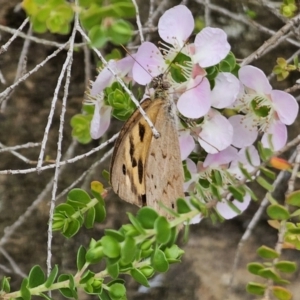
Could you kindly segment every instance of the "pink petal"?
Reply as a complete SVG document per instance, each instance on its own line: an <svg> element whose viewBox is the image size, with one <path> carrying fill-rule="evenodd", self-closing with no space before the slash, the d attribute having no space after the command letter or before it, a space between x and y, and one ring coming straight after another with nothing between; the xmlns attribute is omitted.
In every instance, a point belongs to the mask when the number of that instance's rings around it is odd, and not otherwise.
<svg viewBox="0 0 300 300"><path fill-rule="evenodd" d="M195 53L192 59L194 63L198 63L202 67L204 68L218 64L219 62L227 56L230 50L230 46L227 41L227 37L226 33L222 30L217 28L205 27L201 32L196 35L195 42Z"/></svg>
<svg viewBox="0 0 300 300"><path fill-rule="evenodd" d="M236 149L231 146L229 146L229 147L215 154L208 154L203 163L203 165L206 169L206 167L217 168L222 165L226 165L230 163L233 160L237 159L237 153L238 153L237 149Z"/></svg>
<svg viewBox="0 0 300 300"><path fill-rule="evenodd" d="M267 133L264 134L261 141L262 143L265 148L271 148L275 151L277 151L281 149L286 145L287 139L287 129L285 125L279 121L272 123Z"/></svg>
<svg viewBox="0 0 300 300"><path fill-rule="evenodd" d="M90 132L91 136L93 139L97 139L101 137L107 130L110 124L112 107L108 106L102 106L99 113L99 105L95 104L95 110L93 118L91 122L90 128Z"/></svg>
<svg viewBox="0 0 300 300"><path fill-rule="evenodd" d="M114 77L110 71L105 67L99 74L96 79L94 83L92 84L91 95L94 96L101 92L107 87L111 85L114 81ZM115 72L117 72L117 66L116 61L111 60L111 61L108 62L108 66Z"/></svg>
<svg viewBox="0 0 300 300"><path fill-rule="evenodd" d="M133 78L136 82L142 85L145 85L151 82L153 78L163 73L167 69L167 65L166 65L162 55L158 48L152 43L148 42L144 42L139 48L135 56L136 61L133 66L132 72Z"/></svg>
<svg viewBox="0 0 300 300"><path fill-rule="evenodd" d="M193 150L195 146L195 142L193 138L190 134L189 130L183 130L185 131L180 131L179 138L180 149L181 155L181 159L182 161L186 159Z"/></svg>
<svg viewBox="0 0 300 300"><path fill-rule="evenodd" d="M236 99L238 94L239 94L240 88L240 83L238 79L232 74L227 72L222 72L224 73L219 73L215 79L215 85L213 89L211 94L212 104L213 107L220 109L227 107L233 104Z"/></svg>
<svg viewBox="0 0 300 300"><path fill-rule="evenodd" d="M192 32L194 28L194 19L190 10L186 6L182 5L178 5L166 11L161 17L158 24L158 31L161 38L166 42L172 45L182 47L188 39Z"/></svg>
<svg viewBox="0 0 300 300"><path fill-rule="evenodd" d="M223 199L222 202L218 202L216 206L216 209L221 216L225 219L231 219L239 215L244 211L246 210L249 205L251 201L251 198L249 194L246 194L243 200L245 201L241 202L240 202L236 200L233 201L233 203L240 211L240 213L239 214L232 210L228 204L228 201Z"/></svg>
<svg viewBox="0 0 300 300"><path fill-rule="evenodd" d="M117 61L116 64L117 69L119 77L123 77L128 74L132 70L133 66L136 61L135 56L137 54L131 54L133 55L129 55L126 57Z"/></svg>
<svg viewBox="0 0 300 300"><path fill-rule="evenodd" d="M237 115L233 116L228 119L231 124L233 128L233 134L232 145L236 147L241 148L246 147L252 145L255 141L257 137L258 133L257 128L253 126L254 125L249 122L247 124L247 119L245 119L245 116L240 115Z"/></svg>
<svg viewBox="0 0 300 300"><path fill-rule="evenodd" d="M246 66L241 67L238 73L240 81L247 87L250 88L258 93L266 94L270 94L272 89L272 87L263 71L253 66L248 65Z"/></svg>
<svg viewBox="0 0 300 300"><path fill-rule="evenodd" d="M188 157L186 160L186 164L188 171L192 174L197 174L198 170L197 172L197 168L196 164L190 159Z"/></svg>
<svg viewBox="0 0 300 300"><path fill-rule="evenodd" d="M177 107L180 113L186 117L191 118L199 118L205 115L209 111L211 103L210 96L211 93L209 81L205 78L200 77L202 76L197 76L194 80L190 80L187 89L180 97L177 104Z"/></svg>
<svg viewBox="0 0 300 300"><path fill-rule="evenodd" d="M236 160L232 161L231 166L230 164L229 172L233 174L234 176L240 180L241 180L245 178L241 171L239 167L239 163L242 163L243 167L249 172L251 172L254 170L255 166L259 166L260 164L260 158L257 150L253 145L246 148L242 148L239 152ZM246 150L250 158L250 163L247 158L246 152Z"/></svg>
<svg viewBox="0 0 300 300"><path fill-rule="evenodd" d="M271 93L271 97L274 104L275 109L281 122L287 125L291 125L295 120L298 114L299 106L295 98L291 95L283 91L277 90L273 90Z"/></svg>
<svg viewBox="0 0 300 300"><path fill-rule="evenodd" d="M233 135L233 130L232 126L228 120L223 116L219 113L215 113L206 120L202 126L202 131L200 132L198 141L202 148L207 152L213 154L225 149L231 144ZM214 110L211 110L210 112L210 113Z"/></svg>

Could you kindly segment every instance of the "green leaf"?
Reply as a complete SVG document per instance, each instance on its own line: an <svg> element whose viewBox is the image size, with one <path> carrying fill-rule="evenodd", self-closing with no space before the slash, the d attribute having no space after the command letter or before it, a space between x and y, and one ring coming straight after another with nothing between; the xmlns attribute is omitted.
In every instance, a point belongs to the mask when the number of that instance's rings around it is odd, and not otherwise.
<svg viewBox="0 0 300 300"><path fill-rule="evenodd" d="M156 230L156 240L158 243L165 244L168 242L171 236L171 228L169 223L165 217L161 216L157 218L154 225L154 229Z"/></svg>
<svg viewBox="0 0 300 300"><path fill-rule="evenodd" d="M90 123L92 119L92 114L88 115L76 114L78 115L74 115L71 119L70 124L72 128L72 136L80 143L84 144L88 144L92 139L90 135Z"/></svg>
<svg viewBox="0 0 300 300"><path fill-rule="evenodd" d="M224 60L219 63L220 72L231 72L232 69L231 65L226 61Z"/></svg>
<svg viewBox="0 0 300 300"><path fill-rule="evenodd" d="M47 300L54 300L51 298L47 295L43 293L40 293L39 296L40 296Z"/></svg>
<svg viewBox="0 0 300 300"><path fill-rule="evenodd" d="M150 287L149 283L146 277L145 276L140 270L136 269L132 269L130 272L130 274L136 281L144 286L149 287Z"/></svg>
<svg viewBox="0 0 300 300"><path fill-rule="evenodd" d="M126 265L134 261L136 254L137 249L135 241L132 237L128 236L127 236L122 246L121 251L121 259L122 263Z"/></svg>
<svg viewBox="0 0 300 300"><path fill-rule="evenodd" d="M272 286L272 290L273 294L277 299L282 300L291 300L293 296L292 293L285 288L280 286Z"/></svg>
<svg viewBox="0 0 300 300"><path fill-rule="evenodd" d="M113 263L115 264L108 264L106 269L107 269L108 274L114 279L118 278L119 274L119 264L117 263Z"/></svg>
<svg viewBox="0 0 300 300"><path fill-rule="evenodd" d="M271 204L273 205L269 205L267 209L267 213L269 217L275 220L286 220L290 218L290 215L288 211L284 206L277 204Z"/></svg>
<svg viewBox="0 0 300 300"><path fill-rule="evenodd" d="M91 28L88 35L91 41L91 45L96 48L101 48L105 46L105 45L109 40L109 35L107 31L107 29L102 26L96 25Z"/></svg>
<svg viewBox="0 0 300 300"><path fill-rule="evenodd" d="M8 277L3 277L1 281L1 291L5 291L3 292L8 293L10 292L10 282L9 284L10 278Z"/></svg>
<svg viewBox="0 0 300 300"><path fill-rule="evenodd" d="M154 269L155 271L160 272L166 272L169 268L169 264L165 256L164 252L159 249L156 249L152 255L151 258L151 265Z"/></svg>
<svg viewBox="0 0 300 300"><path fill-rule="evenodd" d="M119 242L123 242L125 239L124 235L120 232L116 230L110 229L105 229L105 231L104 231L106 236L109 236L113 238Z"/></svg>
<svg viewBox="0 0 300 300"><path fill-rule="evenodd" d="M247 169L245 168L244 167L242 163L239 163L239 168L242 173L247 180L251 181L253 180L251 175L249 173ZM247 151L246 152L247 154Z"/></svg>
<svg viewBox="0 0 300 300"><path fill-rule="evenodd" d="M87 211L87 213L85 217L85 227L88 229L93 228L93 227L95 220L95 209L96 208L92 207Z"/></svg>
<svg viewBox="0 0 300 300"><path fill-rule="evenodd" d="M152 229L154 228L154 224L159 215L158 214L155 210L147 206L143 206L137 213L137 220L139 221L143 228L148 229Z"/></svg>
<svg viewBox="0 0 300 300"><path fill-rule="evenodd" d="M28 288L28 279L26 278L24 278L22 282L20 290L21 296L24 300L30 300L31 298L30 290Z"/></svg>
<svg viewBox="0 0 300 300"><path fill-rule="evenodd" d="M265 268L261 270L258 273L258 275L264 278L266 278L271 280L276 281L280 280L280 276L271 268Z"/></svg>
<svg viewBox="0 0 300 300"><path fill-rule="evenodd" d="M29 288L33 288L43 284L45 281L45 276L44 272L39 265L35 265L30 271L28 278L28 286Z"/></svg>
<svg viewBox="0 0 300 300"><path fill-rule="evenodd" d="M81 245L78 250L77 253L77 258L76 262L77 266L77 270L80 271L83 267L86 262L86 259L85 259L87 251L86 251L85 247L84 247Z"/></svg>
<svg viewBox="0 0 300 300"><path fill-rule="evenodd" d="M81 208L86 207L87 204L91 202L91 199L88 193L82 189L76 188L75 188L68 193L67 198L67 202L73 206L73 208Z"/></svg>
<svg viewBox="0 0 300 300"><path fill-rule="evenodd" d="M272 185L273 184L268 183L263 177L259 176L256 179L257 183L258 183L265 189L270 192L273 192L274 188Z"/></svg>
<svg viewBox="0 0 300 300"><path fill-rule="evenodd" d="M126 44L129 42L133 34L133 26L127 21L121 19L116 21L109 27L108 26L107 34L110 38L110 39L115 45Z"/></svg>
<svg viewBox="0 0 300 300"><path fill-rule="evenodd" d="M86 256L85 258L87 263L94 264L100 262L104 256L103 249L103 247L99 246L101 247L98 247L92 248L87 251Z"/></svg>
<svg viewBox="0 0 300 300"><path fill-rule="evenodd" d="M63 204L59 204L55 209L55 213L60 213L68 217L71 217L76 212L74 208L70 205L65 203L61 203Z"/></svg>
<svg viewBox="0 0 300 300"><path fill-rule="evenodd" d="M70 238L76 234L79 230L81 225L79 221L76 219L72 219L71 221L67 223L67 225L64 229L62 233L65 237Z"/></svg>
<svg viewBox="0 0 300 300"><path fill-rule="evenodd" d="M65 274L61 274L58 278L58 282L70 281L69 282L69 286L67 289L66 287L62 288L59 289L60 293L65 297L69 298L73 298L78 299L76 290L74 286L74 279L72 275Z"/></svg>
<svg viewBox="0 0 300 300"><path fill-rule="evenodd" d="M266 285L258 283L253 282L249 282L247 285L246 289L248 293L250 293L256 295L263 296L266 288Z"/></svg>
<svg viewBox="0 0 300 300"><path fill-rule="evenodd" d="M190 207L184 199L180 198L178 198L176 204L177 202L177 211L179 214L183 214L187 213L191 211L191 208Z"/></svg>
<svg viewBox="0 0 300 300"><path fill-rule="evenodd" d="M99 294L99 299L102 300L111 300L111 299L108 294L108 292L103 289L102 290Z"/></svg>
<svg viewBox="0 0 300 300"><path fill-rule="evenodd" d="M297 269L297 264L293 262L287 261L281 261L276 263L275 264L275 268L282 272L287 273L292 273L296 271Z"/></svg>
<svg viewBox="0 0 300 300"><path fill-rule="evenodd" d="M279 254L273 249L266 246L262 246L257 249L257 254L261 257L267 259L274 259L279 257Z"/></svg>
<svg viewBox="0 0 300 300"><path fill-rule="evenodd" d="M242 203L244 200L245 194L245 190L241 187L229 186L228 189L234 198L235 199Z"/></svg>
<svg viewBox="0 0 300 300"><path fill-rule="evenodd" d="M91 281L91 278L92 280L95 276L95 273L89 270L87 270L82 276L79 282L81 284L85 284Z"/></svg>
<svg viewBox="0 0 300 300"><path fill-rule="evenodd" d="M288 228L288 232L292 234L298 234L296 235L300 234L300 228L298 227L294 228Z"/></svg>
<svg viewBox="0 0 300 300"><path fill-rule="evenodd" d="M44 284L46 288L48 288L54 283L58 273L58 267L56 264L53 269L51 271L49 275L49 276Z"/></svg>
<svg viewBox="0 0 300 300"><path fill-rule="evenodd" d="M260 171L266 176L272 180L274 180L276 177L275 171L274 173L273 171L269 169L264 167L260 167Z"/></svg>
<svg viewBox="0 0 300 300"><path fill-rule="evenodd" d="M139 269L141 273L142 272L146 278L151 278L154 274L154 269L150 266L145 266Z"/></svg>
<svg viewBox="0 0 300 300"><path fill-rule="evenodd" d="M258 149L260 156L261 157L263 161L268 161L270 159L273 154L272 150L268 148L263 148L263 146L259 141L258 145Z"/></svg>
<svg viewBox="0 0 300 300"><path fill-rule="evenodd" d="M109 288L109 294L112 299L113 300L119 300L123 297L125 297L126 293L126 289L124 285L119 283L113 283Z"/></svg>
<svg viewBox="0 0 300 300"><path fill-rule="evenodd" d="M120 246L118 242L113 238L109 236L105 236L101 238L101 243L103 248L103 252L107 257L112 258L116 258L120 256Z"/></svg>
<svg viewBox="0 0 300 300"><path fill-rule="evenodd" d="M127 213L128 216L130 221L134 227L139 233L144 235L146 233L138 219L134 217L131 213Z"/></svg>
<svg viewBox="0 0 300 300"><path fill-rule="evenodd" d="M166 257L169 262L172 262L174 260L178 260L184 253L185 252L176 245L175 245L170 246L172 247L166 248L164 252Z"/></svg>
<svg viewBox="0 0 300 300"><path fill-rule="evenodd" d="M300 207L300 190L296 190L298 191L295 191L289 194L286 198L286 202L287 204L295 206Z"/></svg>
<svg viewBox="0 0 300 300"><path fill-rule="evenodd" d="M247 266L248 271L253 274L258 275L258 272L264 268L264 265L259 263L249 263Z"/></svg>
<svg viewBox="0 0 300 300"><path fill-rule="evenodd" d="M95 221L99 223L101 223L105 220L106 216L106 211L105 206L100 203L98 203L94 206L95 212Z"/></svg>

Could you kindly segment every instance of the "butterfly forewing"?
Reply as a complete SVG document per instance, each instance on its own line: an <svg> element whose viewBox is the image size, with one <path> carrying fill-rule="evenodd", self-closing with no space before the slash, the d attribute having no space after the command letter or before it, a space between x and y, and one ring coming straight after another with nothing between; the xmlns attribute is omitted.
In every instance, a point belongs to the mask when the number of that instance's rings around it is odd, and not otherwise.
<svg viewBox="0 0 300 300"><path fill-rule="evenodd" d="M112 157L110 175L111 173L111 183L114 191L124 200L137 205L140 206L146 205L145 168L146 161L152 138L152 132L149 126L137 109L124 125L115 144L115 148ZM151 120L154 125L159 111L160 103L146 99L141 105Z"/></svg>

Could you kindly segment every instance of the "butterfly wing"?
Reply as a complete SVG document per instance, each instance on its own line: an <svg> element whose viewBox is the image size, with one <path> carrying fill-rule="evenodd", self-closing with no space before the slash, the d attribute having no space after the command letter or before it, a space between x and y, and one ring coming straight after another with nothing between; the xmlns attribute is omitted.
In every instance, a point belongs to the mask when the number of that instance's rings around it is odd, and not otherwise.
<svg viewBox="0 0 300 300"><path fill-rule="evenodd" d="M110 179L113 190L125 201L141 206L146 205L145 168L145 164L152 139L152 131L148 124L137 109L124 125L115 144L114 152L112 156L110 174ZM147 99L140 104L154 125L162 103L160 99L152 100Z"/></svg>
<svg viewBox="0 0 300 300"><path fill-rule="evenodd" d="M184 177L179 144L176 117L174 103L168 99L163 99L164 102L156 117L155 128L160 132L161 137L156 140L153 136L150 146L146 162L146 174L145 183L147 192L146 194L147 205L165 214L165 212L159 205L160 200L165 206L171 209L175 208L175 202L177 198L184 196L183 184L184 182Z"/></svg>

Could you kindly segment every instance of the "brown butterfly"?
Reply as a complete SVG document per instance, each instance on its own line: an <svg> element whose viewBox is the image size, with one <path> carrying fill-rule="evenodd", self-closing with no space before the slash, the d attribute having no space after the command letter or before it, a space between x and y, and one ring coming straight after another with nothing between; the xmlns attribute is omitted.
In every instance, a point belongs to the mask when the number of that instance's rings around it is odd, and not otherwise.
<svg viewBox="0 0 300 300"><path fill-rule="evenodd" d="M176 108L172 99L168 96L166 90L170 87L162 79L162 75L155 79L153 85L156 89L154 101L149 98L140 103L142 107L160 134L160 138L155 138L150 127L137 109L123 126L117 139L112 157L110 171L110 179L113 190L124 200L139 206L149 206L153 208L164 215L169 215L159 205L160 200L167 208L174 209L176 205L176 199L184 196L183 186L184 180L184 176L180 152L177 128L177 121Z"/></svg>

